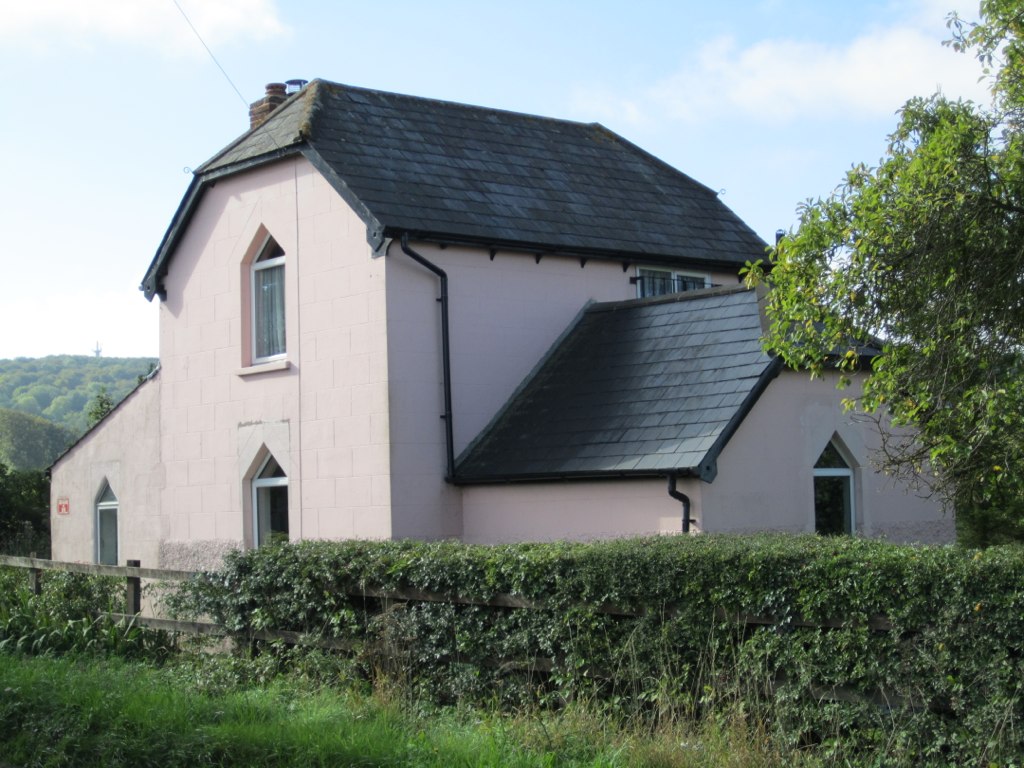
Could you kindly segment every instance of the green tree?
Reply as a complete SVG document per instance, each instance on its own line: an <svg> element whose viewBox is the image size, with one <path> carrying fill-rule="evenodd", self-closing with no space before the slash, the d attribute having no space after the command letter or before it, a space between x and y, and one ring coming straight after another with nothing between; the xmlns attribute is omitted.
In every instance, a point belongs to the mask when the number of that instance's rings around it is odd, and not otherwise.
<svg viewBox="0 0 1024 768"><path fill-rule="evenodd" d="M45 419L6 408L0 408L0 461L12 469L25 470L46 468L73 442L75 434Z"/></svg>
<svg viewBox="0 0 1024 768"><path fill-rule="evenodd" d="M96 424L112 411L116 404L109 394L106 386L101 386L99 390L90 403L87 414L90 427Z"/></svg>
<svg viewBox="0 0 1024 768"><path fill-rule="evenodd" d="M49 482L44 472L36 470L14 470L0 462L0 554L28 555L34 552L41 557L48 557L50 552L49 533Z"/></svg>
<svg viewBox="0 0 1024 768"><path fill-rule="evenodd" d="M1024 194L1024 8L1018 0L984 0L979 24L950 16L951 46L977 55L992 83L992 103L987 108L937 95L907 101L884 158L876 168L855 166L832 196L802 206L800 224L773 250L771 272L755 264L751 278L768 280L769 347L791 364L817 375L835 365L848 375L862 366L857 347L875 339L884 349L867 372L862 394L848 405L876 415L886 427L882 463L888 471L901 474L944 499L956 512L960 540L974 544L1024 538Z"/></svg>

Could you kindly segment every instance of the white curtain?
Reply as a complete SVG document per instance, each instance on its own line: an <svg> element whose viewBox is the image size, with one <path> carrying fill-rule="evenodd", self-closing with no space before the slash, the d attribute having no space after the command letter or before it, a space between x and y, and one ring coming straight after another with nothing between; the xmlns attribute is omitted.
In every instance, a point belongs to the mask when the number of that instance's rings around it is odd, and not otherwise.
<svg viewBox="0 0 1024 768"><path fill-rule="evenodd" d="M253 276L254 286L254 314L255 358L268 358L285 353L284 264L256 269Z"/></svg>

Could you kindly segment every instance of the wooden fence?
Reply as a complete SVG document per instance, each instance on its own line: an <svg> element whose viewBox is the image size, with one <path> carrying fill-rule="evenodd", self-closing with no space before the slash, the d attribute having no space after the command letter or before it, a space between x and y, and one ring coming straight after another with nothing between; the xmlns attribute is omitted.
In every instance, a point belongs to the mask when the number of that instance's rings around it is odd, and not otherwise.
<svg viewBox="0 0 1024 768"><path fill-rule="evenodd" d="M29 557L0 556L0 566L28 569L33 592L39 593L41 573L45 571L59 571L125 578L125 613L115 616L134 619L139 624L168 631L195 634L231 634L230 630L219 625L197 622L182 622L141 616L141 580L168 581L185 581L197 574L191 571L144 568L138 560L128 560L126 566L117 566L53 561ZM474 598L413 588L395 589L380 589L368 586L346 590L349 596L403 602L429 602L533 610L541 610L548 607L544 602L515 595L498 593L487 599ZM718 608L716 617L743 626L774 626L784 624L789 627L833 629L858 626L858 622L840 620L808 621L797 618L783 622L772 616L757 615ZM597 612L613 616L638 617L647 614L644 609L632 609L608 603L596 606ZM254 637L254 639L281 639L287 642L300 642L301 633L275 630L267 631L268 637ZM886 616L876 615L866 621L868 629L875 631L891 631L893 626ZM674 616L675 612L670 605L663 611L666 617ZM322 637L315 644L322 644Z"/></svg>
<svg viewBox="0 0 1024 768"><path fill-rule="evenodd" d="M123 578L125 582L124 612L104 614L115 621L122 620L152 629L197 636L228 637L243 637L247 640L282 641L286 643L352 651L356 644L348 640L312 636L297 632L282 630L258 630L240 633L219 624L195 621L184 621L141 615L142 579L163 582L186 581L197 574L192 571L144 568L139 560L128 560L126 566L118 566L54 561L30 557L0 556L0 565L28 570L31 591L40 594L42 573L46 571L79 573L87 575Z"/></svg>
<svg viewBox="0 0 1024 768"><path fill-rule="evenodd" d="M362 645L357 641L284 630L253 630L238 632L216 623L178 620L141 615L142 579L163 582L185 581L197 574L191 571L144 568L138 560L128 560L126 566L117 566L54 561L29 557L0 556L0 565L28 570L31 589L39 595L43 571L67 572L123 578L125 582L125 612L104 614L109 618L171 633L228 638L244 641L274 641L334 650L357 651ZM487 599L473 598L412 588L390 589L363 587L346 590L350 597L388 601L442 603L530 610L541 610L548 607L544 602L510 594L496 594ZM861 626L863 622L835 620L809 622L798 618L783 622L774 617L727 610L721 607L716 610L716 617L742 627L778 626L831 629ZM884 709L896 707L915 707L919 704L903 697L868 694L843 686L815 687L811 694L820 700L869 702ZM504 659L491 659L493 665L518 668L524 665L535 672L550 672L554 665L551 659L538 659L517 663ZM647 612L606 603L596 607L597 612L613 616L639 617ZM867 628L874 631L890 631L894 628L886 616L877 615L866 620ZM670 605L661 612L668 618L675 612ZM771 682L773 688L786 681L781 677Z"/></svg>

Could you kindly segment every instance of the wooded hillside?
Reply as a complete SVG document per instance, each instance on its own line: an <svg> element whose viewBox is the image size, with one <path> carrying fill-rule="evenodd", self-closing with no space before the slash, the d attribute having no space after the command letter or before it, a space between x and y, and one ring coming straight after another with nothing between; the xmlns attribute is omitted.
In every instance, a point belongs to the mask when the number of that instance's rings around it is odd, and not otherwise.
<svg viewBox="0 0 1024 768"><path fill-rule="evenodd" d="M156 358L110 358L79 356L50 356L41 358L0 359L0 462L14 469L41 469L50 465L64 449L91 426L90 411L95 415L97 402L116 406L156 364Z"/></svg>
<svg viewBox="0 0 1024 768"><path fill-rule="evenodd" d="M6 408L0 408L0 463L18 470L45 469L77 438L78 434L41 417L30 415Z"/></svg>

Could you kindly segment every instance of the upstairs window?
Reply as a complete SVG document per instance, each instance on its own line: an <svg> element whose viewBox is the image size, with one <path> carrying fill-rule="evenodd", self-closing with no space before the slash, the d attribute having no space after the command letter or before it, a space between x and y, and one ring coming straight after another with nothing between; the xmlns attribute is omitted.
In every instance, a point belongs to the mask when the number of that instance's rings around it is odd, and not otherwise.
<svg viewBox="0 0 1024 768"><path fill-rule="evenodd" d="M268 455L252 481L252 503L254 527L254 541L258 547L278 540L285 541L289 540L288 507L288 480L284 471L272 455Z"/></svg>
<svg viewBox="0 0 1024 768"><path fill-rule="evenodd" d="M252 360L254 364L284 358L286 351L285 336L285 255L283 249L269 237L251 267L251 304Z"/></svg>
<svg viewBox="0 0 1024 768"><path fill-rule="evenodd" d="M830 441L819 457L813 471L814 479L815 530L819 534L830 535L853 534L856 530L856 513L853 476L853 470L837 448L834 442Z"/></svg>
<svg viewBox="0 0 1024 768"><path fill-rule="evenodd" d="M643 298L665 295L711 287L711 282L707 274L650 268L637 268L637 275L630 280L637 286L637 298Z"/></svg>

